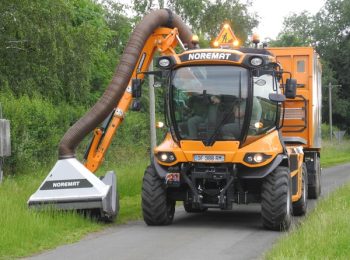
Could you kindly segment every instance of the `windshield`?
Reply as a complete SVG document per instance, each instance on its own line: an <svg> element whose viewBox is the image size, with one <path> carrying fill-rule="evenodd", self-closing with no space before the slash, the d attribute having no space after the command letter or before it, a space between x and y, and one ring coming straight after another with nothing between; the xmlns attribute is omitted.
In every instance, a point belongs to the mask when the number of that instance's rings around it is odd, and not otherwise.
<svg viewBox="0 0 350 260"><path fill-rule="evenodd" d="M246 102L248 90L248 72L245 68L230 66L193 66L189 67L182 67L174 71L172 76L171 105L171 116L175 122L175 129L181 139L200 140L211 140L215 135L215 140L236 140L241 137L242 129L246 107Z"/></svg>

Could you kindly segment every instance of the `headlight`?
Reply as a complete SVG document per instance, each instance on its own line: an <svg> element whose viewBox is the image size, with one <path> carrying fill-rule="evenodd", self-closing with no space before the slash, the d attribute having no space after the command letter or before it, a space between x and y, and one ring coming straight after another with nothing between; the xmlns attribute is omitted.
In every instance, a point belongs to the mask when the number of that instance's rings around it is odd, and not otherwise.
<svg viewBox="0 0 350 260"><path fill-rule="evenodd" d="M157 155L158 160L162 162L169 163L176 161L176 159L175 155L171 152L159 152Z"/></svg>
<svg viewBox="0 0 350 260"><path fill-rule="evenodd" d="M156 128L163 128L165 126L164 122L158 121L156 124Z"/></svg>
<svg viewBox="0 0 350 260"><path fill-rule="evenodd" d="M263 63L263 59L260 57L253 57L252 59L251 57L250 63L251 65L256 66L261 66Z"/></svg>
<svg viewBox="0 0 350 260"><path fill-rule="evenodd" d="M272 155L267 155L263 153L247 153L244 158L244 160L246 163L253 164L258 164L263 162L272 157L270 156Z"/></svg>

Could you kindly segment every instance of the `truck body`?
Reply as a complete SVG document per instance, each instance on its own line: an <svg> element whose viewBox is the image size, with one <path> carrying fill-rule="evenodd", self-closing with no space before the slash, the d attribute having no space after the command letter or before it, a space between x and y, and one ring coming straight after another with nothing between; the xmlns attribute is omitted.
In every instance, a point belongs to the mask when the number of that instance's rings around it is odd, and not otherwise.
<svg viewBox="0 0 350 260"><path fill-rule="evenodd" d="M312 47L281 47L279 48L268 48L269 51L275 55L277 60L285 70L291 72L292 77L296 79L298 84L296 93L297 97L293 99L286 100L285 105L284 125L282 129L282 134L285 139L299 138L299 143L302 145L309 177L308 181L310 189L311 198L319 197L320 189L319 180L321 171L319 167L321 144L321 116L322 94L322 67L318 55Z"/></svg>

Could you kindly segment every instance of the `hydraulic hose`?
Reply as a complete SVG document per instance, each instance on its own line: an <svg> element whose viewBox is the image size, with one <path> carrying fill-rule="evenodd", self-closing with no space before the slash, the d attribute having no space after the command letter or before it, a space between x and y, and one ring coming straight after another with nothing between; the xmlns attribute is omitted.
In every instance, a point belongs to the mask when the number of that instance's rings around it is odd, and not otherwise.
<svg viewBox="0 0 350 260"><path fill-rule="evenodd" d="M100 124L112 111L116 106L120 100L126 89L136 66L142 50L149 36L159 27L178 28L180 40L185 43L190 47L193 47L191 42L192 34L190 29L181 19L178 15L174 14L169 9L159 9L151 12L143 18L134 30L125 48L119 63L116 69L113 77L109 85L97 103L81 118L72 126L67 131L60 142L59 147L59 159L75 158L75 150L84 137Z"/></svg>

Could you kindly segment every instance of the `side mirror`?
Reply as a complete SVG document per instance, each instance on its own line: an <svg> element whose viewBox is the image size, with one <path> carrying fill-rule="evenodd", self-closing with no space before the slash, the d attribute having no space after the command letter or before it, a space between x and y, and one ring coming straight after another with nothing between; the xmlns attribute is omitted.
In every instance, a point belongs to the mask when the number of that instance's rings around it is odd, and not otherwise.
<svg viewBox="0 0 350 260"><path fill-rule="evenodd" d="M296 96L297 83L296 79L291 78L286 80L285 91L285 97L288 98L294 99Z"/></svg>
<svg viewBox="0 0 350 260"><path fill-rule="evenodd" d="M142 83L142 81L143 80L135 78L137 79L132 79L132 97L135 98L140 98L142 94L142 87L141 89Z"/></svg>
<svg viewBox="0 0 350 260"><path fill-rule="evenodd" d="M285 95L273 93L270 93L269 96L269 100L273 101L274 102L284 102L286 98Z"/></svg>

